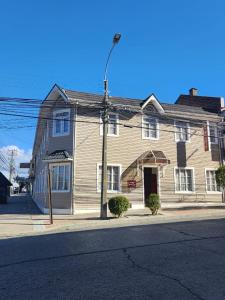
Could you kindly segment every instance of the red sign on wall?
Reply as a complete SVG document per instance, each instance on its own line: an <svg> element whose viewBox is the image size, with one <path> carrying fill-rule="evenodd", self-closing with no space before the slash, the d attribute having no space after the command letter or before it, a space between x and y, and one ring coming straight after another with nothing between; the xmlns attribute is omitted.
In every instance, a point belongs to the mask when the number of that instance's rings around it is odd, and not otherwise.
<svg viewBox="0 0 225 300"><path fill-rule="evenodd" d="M127 183L128 188L136 188L136 180L128 180Z"/></svg>
<svg viewBox="0 0 225 300"><path fill-rule="evenodd" d="M203 127L204 143L204 149L205 151L209 151L209 147L208 136L208 127L209 126L205 125Z"/></svg>

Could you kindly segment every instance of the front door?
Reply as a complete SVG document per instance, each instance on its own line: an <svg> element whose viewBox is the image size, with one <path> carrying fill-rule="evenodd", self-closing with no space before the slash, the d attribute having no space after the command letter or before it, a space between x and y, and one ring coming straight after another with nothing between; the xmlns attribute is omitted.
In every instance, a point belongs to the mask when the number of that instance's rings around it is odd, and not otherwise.
<svg viewBox="0 0 225 300"><path fill-rule="evenodd" d="M157 169L155 168L144 168L144 193L145 199L147 199L151 193L157 193Z"/></svg>

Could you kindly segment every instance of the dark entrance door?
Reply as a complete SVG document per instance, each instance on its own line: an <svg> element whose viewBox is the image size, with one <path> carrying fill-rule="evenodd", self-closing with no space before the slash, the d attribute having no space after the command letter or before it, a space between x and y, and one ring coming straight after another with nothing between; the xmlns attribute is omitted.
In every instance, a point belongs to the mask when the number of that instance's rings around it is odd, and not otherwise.
<svg viewBox="0 0 225 300"><path fill-rule="evenodd" d="M157 193L157 175L152 173L153 169L151 168L144 168L144 193L145 199L152 193Z"/></svg>

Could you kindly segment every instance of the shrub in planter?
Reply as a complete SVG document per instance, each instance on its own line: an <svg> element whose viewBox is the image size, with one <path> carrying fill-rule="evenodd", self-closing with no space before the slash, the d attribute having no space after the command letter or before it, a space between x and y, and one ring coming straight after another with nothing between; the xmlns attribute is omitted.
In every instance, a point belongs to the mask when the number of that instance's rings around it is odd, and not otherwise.
<svg viewBox="0 0 225 300"><path fill-rule="evenodd" d="M129 202L127 198L123 196L116 196L111 198L110 197L108 204L109 209L111 213L118 217L122 216L123 213L127 211L130 206Z"/></svg>
<svg viewBox="0 0 225 300"><path fill-rule="evenodd" d="M146 200L146 206L151 210L152 214L153 215L157 215L158 211L159 207L160 209L160 204L159 195L154 193L153 193L151 194L150 194L148 198Z"/></svg>

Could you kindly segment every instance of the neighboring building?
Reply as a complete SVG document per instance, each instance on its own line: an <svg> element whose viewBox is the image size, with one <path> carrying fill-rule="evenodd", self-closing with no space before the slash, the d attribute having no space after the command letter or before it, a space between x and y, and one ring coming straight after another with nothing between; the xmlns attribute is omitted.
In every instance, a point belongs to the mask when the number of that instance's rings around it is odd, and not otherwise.
<svg viewBox="0 0 225 300"><path fill-rule="evenodd" d="M12 186L11 182L0 172L0 204L7 203L8 198L9 200L10 194L10 186Z"/></svg>
<svg viewBox="0 0 225 300"><path fill-rule="evenodd" d="M220 148L221 144L219 136L218 125L221 121L218 111L212 111L206 107L195 106L186 99L185 105L179 104L179 97L176 104L160 103L153 94L145 100L114 97L108 98L111 104L109 116L108 135L108 197L118 194L122 194L128 197L134 209L144 207L146 197L151 193L158 193L162 202L197 201L210 201L221 202L221 193L215 181L215 171L222 161ZM49 164L51 173L52 189L52 198L54 213L73 213L91 210L100 210L100 189L102 146L102 134L101 113L103 96L99 95L72 91L63 89L55 85L43 102L37 127L33 152L31 175L33 179L33 198L42 211L46 213L48 209L48 182L47 177ZM206 102L221 99L216 97L205 97Z"/></svg>

